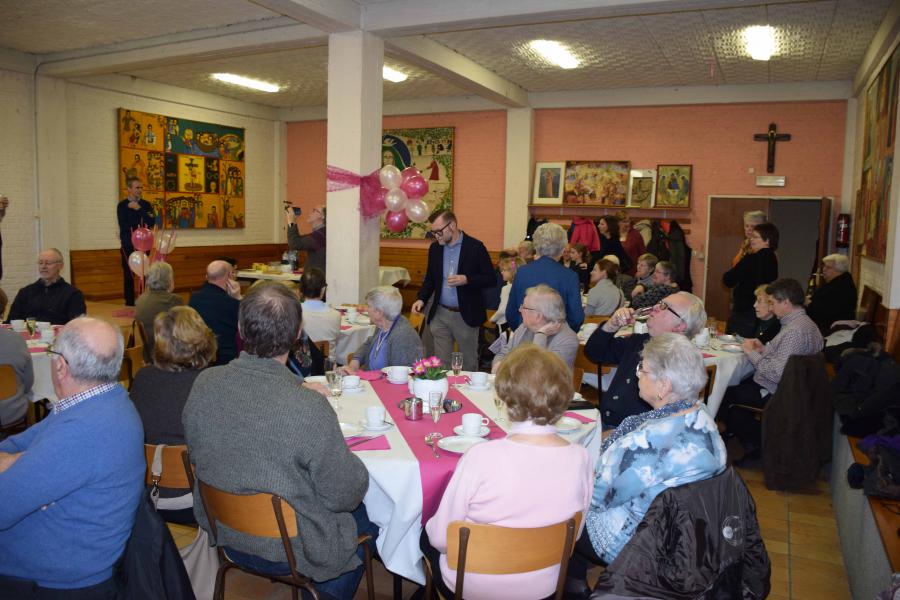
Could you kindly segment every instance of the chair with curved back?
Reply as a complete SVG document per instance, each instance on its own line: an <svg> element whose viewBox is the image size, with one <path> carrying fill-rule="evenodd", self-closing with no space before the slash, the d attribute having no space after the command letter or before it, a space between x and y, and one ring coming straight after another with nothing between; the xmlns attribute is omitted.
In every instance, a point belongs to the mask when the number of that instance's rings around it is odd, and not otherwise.
<svg viewBox="0 0 900 600"><path fill-rule="evenodd" d="M16 396L18 389L18 382L15 371L11 365L0 365L0 402ZM27 427L27 410L26 414L12 423L0 423L0 433L7 435L12 435L24 431Z"/></svg>
<svg viewBox="0 0 900 600"><path fill-rule="evenodd" d="M496 575L522 573L560 565L554 599L559 600L563 597L564 587L568 565L574 546L576 533L584 516L579 512L566 521L544 527L530 528L512 528L461 521L454 521L447 526L447 559L449 567L456 570L455 599L460 600L464 597L464 578L466 572ZM434 583L428 560L425 564L426 580L425 598L432 598Z"/></svg>
<svg viewBox="0 0 900 600"><path fill-rule="evenodd" d="M122 365L120 369L119 382L129 390L137 371L141 369L145 364L143 352L143 345L136 345L134 346L125 348L123 358Z"/></svg>
<svg viewBox="0 0 900 600"><path fill-rule="evenodd" d="M259 572L231 561L220 545L216 547L221 564L217 572L214 599L224 600L225 576L229 569L234 568L292 586L292 600L298 600L300 588L306 589L316 600L320 597L311 580L297 571L296 561L290 539L298 535L297 517L293 508L279 496L263 492L247 495L231 494L197 479L198 489L213 539L217 539L217 522L243 534L260 537L281 539L290 571L290 575L274 575ZM368 600L375 600L371 550L367 542L371 540L370 535L360 535L357 542L363 545L365 553L364 560ZM186 470L192 470L187 452L182 452Z"/></svg>

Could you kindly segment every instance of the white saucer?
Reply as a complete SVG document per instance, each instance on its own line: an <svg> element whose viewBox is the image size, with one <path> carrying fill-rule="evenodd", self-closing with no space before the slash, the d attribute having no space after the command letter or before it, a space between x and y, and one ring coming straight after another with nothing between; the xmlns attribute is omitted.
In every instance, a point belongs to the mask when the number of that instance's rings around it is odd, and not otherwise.
<svg viewBox="0 0 900 600"><path fill-rule="evenodd" d="M736 344L722 344L720 348L723 351L733 353L742 353L743 351L741 346Z"/></svg>
<svg viewBox="0 0 900 600"><path fill-rule="evenodd" d="M381 372L387 377L388 377L390 373L390 367L382 367ZM412 371L411 367L407 367L407 373L411 373Z"/></svg>
<svg viewBox="0 0 900 600"><path fill-rule="evenodd" d="M309 376L304 378L304 383L308 383L327 384L327 380L325 376Z"/></svg>
<svg viewBox="0 0 900 600"><path fill-rule="evenodd" d="M559 433L568 433L580 430L582 422L571 417L563 416L553 425Z"/></svg>
<svg viewBox="0 0 900 600"><path fill-rule="evenodd" d="M480 386L475 386L470 383L466 384L465 384L467 388L473 391L487 391L491 389L490 383L482 387Z"/></svg>
<svg viewBox="0 0 900 600"><path fill-rule="evenodd" d="M396 380L390 379L388 376L387 380L389 383L399 385L406 385L408 382L408 378L405 378L401 380Z"/></svg>
<svg viewBox="0 0 900 600"><path fill-rule="evenodd" d="M360 325L370 325L371 321L369 317L360 315L358 315L353 321L349 321L353 324Z"/></svg>
<svg viewBox="0 0 900 600"><path fill-rule="evenodd" d="M358 425L367 431L375 431L377 432L382 431L386 431L392 427L392 423L384 422L381 426L375 427L369 426L365 421L361 421Z"/></svg>
<svg viewBox="0 0 900 600"><path fill-rule="evenodd" d="M477 437L484 438L490 433L490 429L486 426L482 425L478 434L472 436L465 434L462 425L459 425L453 428L453 430L458 436L465 437Z"/></svg>
<svg viewBox="0 0 900 600"><path fill-rule="evenodd" d="M364 391L365 387L361 385L359 386L354 388L348 387L343 387L342 389L343 393L360 393Z"/></svg>
<svg viewBox="0 0 900 600"><path fill-rule="evenodd" d="M462 454L466 452L470 447L488 441L483 438L475 437L450 436L439 439L437 442L438 447L446 451L453 453Z"/></svg>
<svg viewBox="0 0 900 600"><path fill-rule="evenodd" d="M353 437L361 433L361 428L357 425L349 423L343 422L339 422L342 434L344 438L348 438Z"/></svg>

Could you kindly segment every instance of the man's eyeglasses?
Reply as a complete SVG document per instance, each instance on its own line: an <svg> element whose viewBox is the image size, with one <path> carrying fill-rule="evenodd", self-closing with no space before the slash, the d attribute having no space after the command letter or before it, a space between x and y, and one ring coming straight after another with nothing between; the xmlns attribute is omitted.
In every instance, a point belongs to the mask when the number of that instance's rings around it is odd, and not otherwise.
<svg viewBox="0 0 900 600"><path fill-rule="evenodd" d="M684 321L684 318L678 313L664 300L662 300L656 305L656 309L661 310L667 310L676 316L679 320Z"/></svg>
<svg viewBox="0 0 900 600"><path fill-rule="evenodd" d="M53 350L47 347L46 352L49 354L59 356L62 360L66 360L67 361L66 357L61 353Z"/></svg>
<svg viewBox="0 0 900 600"><path fill-rule="evenodd" d="M55 264L56 264L63 262L58 260L48 261L40 261L40 259L37 263L38 266L49 266Z"/></svg>
<svg viewBox="0 0 900 600"><path fill-rule="evenodd" d="M453 221L448 221L444 226L437 229L431 229L428 233L427 231L426 237L431 238L436 238L443 234L444 230L451 225Z"/></svg>
<svg viewBox="0 0 900 600"><path fill-rule="evenodd" d="M529 311L538 312L537 309L536 309L522 305L519 309L521 311Z"/></svg>
<svg viewBox="0 0 900 600"><path fill-rule="evenodd" d="M647 373L643 368L643 361L639 361L636 367L636 371L635 373L637 377L641 377L642 374L646 374Z"/></svg>

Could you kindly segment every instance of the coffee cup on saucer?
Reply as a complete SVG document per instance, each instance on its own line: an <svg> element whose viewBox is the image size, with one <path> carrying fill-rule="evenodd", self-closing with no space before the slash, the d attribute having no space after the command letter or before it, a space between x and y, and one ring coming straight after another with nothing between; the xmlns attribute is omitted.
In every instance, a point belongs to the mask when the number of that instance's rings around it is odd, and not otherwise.
<svg viewBox="0 0 900 600"><path fill-rule="evenodd" d="M349 307L346 312L346 316L349 322L354 323L356 320L358 315L358 311L356 307Z"/></svg>
<svg viewBox="0 0 900 600"><path fill-rule="evenodd" d="M462 427L463 433L467 436L478 436L482 426L487 426L489 422L489 419L476 413L467 413L462 416Z"/></svg>
<svg viewBox="0 0 900 600"><path fill-rule="evenodd" d="M488 387L488 374L485 372L472 372L469 377L469 383L471 387L476 388L481 388L483 389Z"/></svg>
<svg viewBox="0 0 900 600"><path fill-rule="evenodd" d="M11 321L12 329L19 332L26 330L25 320L21 319L15 319Z"/></svg>
<svg viewBox="0 0 900 600"><path fill-rule="evenodd" d="M385 409L381 406L372 406L365 409L366 420L365 422L367 427L372 428L379 428L384 426L385 420Z"/></svg>
<svg viewBox="0 0 900 600"><path fill-rule="evenodd" d="M390 381L399 383L407 380L409 371L408 367L404 366L390 366L388 372L388 378Z"/></svg>
<svg viewBox="0 0 900 600"><path fill-rule="evenodd" d="M345 375L342 379L342 385L343 389L356 390L361 386L361 381L359 376L353 375Z"/></svg>

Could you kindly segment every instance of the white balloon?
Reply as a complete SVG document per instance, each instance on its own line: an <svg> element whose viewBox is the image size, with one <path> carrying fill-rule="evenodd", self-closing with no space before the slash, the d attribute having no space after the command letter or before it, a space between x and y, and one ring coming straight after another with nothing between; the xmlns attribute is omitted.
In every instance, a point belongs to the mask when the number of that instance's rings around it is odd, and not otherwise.
<svg viewBox="0 0 900 600"><path fill-rule="evenodd" d="M428 207L423 201L419 200L413 201L412 199L406 207L406 213L411 222L418 223L422 223L426 221L428 217Z"/></svg>
<svg viewBox="0 0 900 600"><path fill-rule="evenodd" d="M395 212L403 211L406 206L407 200L407 195L403 190L398 188L399 189L390 189L385 196L385 204L387 207L388 211Z"/></svg>
<svg viewBox="0 0 900 600"><path fill-rule="evenodd" d="M379 174L379 178L382 186L390 190L399 188L402 182L402 175L400 170L394 165L387 165L382 167Z"/></svg>

